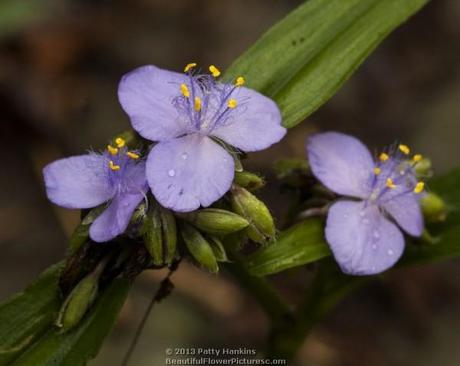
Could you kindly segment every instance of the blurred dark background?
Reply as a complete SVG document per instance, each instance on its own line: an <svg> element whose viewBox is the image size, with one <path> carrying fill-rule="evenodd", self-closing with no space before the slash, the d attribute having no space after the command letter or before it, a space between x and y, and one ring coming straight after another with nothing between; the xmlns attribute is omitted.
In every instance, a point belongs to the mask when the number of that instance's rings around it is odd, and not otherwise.
<svg viewBox="0 0 460 366"><path fill-rule="evenodd" d="M65 256L66 240L78 221L78 212L61 209L48 203L44 193L41 170L45 164L61 157L82 153L90 147L102 147L115 134L130 126L117 101L117 83L122 75L137 66L151 64L178 70L191 61L207 64L214 63L224 69L268 28L301 2L292 0L176 1L145 0L117 1L1 0L0 5L0 138L2 149L2 178L0 182L0 300L23 288L45 268ZM305 136L315 130L335 129L355 134L375 149L399 139L433 160L436 172L441 173L459 165L460 55L460 2L452 0L435 0L385 41L335 97L301 125L290 131L286 139L272 149L253 155L246 166L271 178L271 161L280 156L303 157ZM297 365L340 366L388 365L455 366L460 365L460 261L452 260L439 264L395 271L349 297L315 329L300 351ZM152 366L164 364L164 350L168 347L207 347L242 346L262 350L268 327L267 320L258 305L227 276L211 276L185 263L173 277L177 288L173 295L154 309L133 360L133 365ZM140 277L123 311L115 330L92 365L117 365L163 272L150 272ZM305 289L307 269L301 268L272 278L284 295L295 302ZM285 198L265 192L266 197L276 212Z"/></svg>

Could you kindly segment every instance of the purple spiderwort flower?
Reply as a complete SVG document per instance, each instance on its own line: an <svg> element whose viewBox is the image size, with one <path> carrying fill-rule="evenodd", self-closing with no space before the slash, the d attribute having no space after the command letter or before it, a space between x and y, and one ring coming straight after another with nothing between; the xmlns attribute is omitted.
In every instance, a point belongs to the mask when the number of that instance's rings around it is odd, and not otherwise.
<svg viewBox="0 0 460 366"><path fill-rule="evenodd" d="M145 197L148 187L145 175L145 162L139 158L138 152L128 150L122 138L116 138L116 147L109 145L104 153L90 153L86 155L75 156L58 160L49 164L43 169L47 195L52 202L60 206L73 209L85 209L94 207L107 202L107 207L100 216L98 216L91 226L89 234L91 239L96 242L103 242L108 241L121 234L126 230L134 210Z"/></svg>
<svg viewBox="0 0 460 366"><path fill-rule="evenodd" d="M375 163L367 148L358 140L351 136L334 132L327 132L312 136L307 143L307 153L313 174L328 188L338 194L355 198L358 200L340 200L331 206L328 213L325 235L336 260L345 274L368 275L379 273L393 266L403 253L404 245L404 237L394 221L409 235L420 236L424 227L423 218L419 203L420 194L424 187L424 182L417 182L413 166L422 158L419 154L414 155L411 162L409 158L410 150L406 145L399 145L386 153L382 153Z"/></svg>
<svg viewBox="0 0 460 366"><path fill-rule="evenodd" d="M194 73L196 63L186 65L183 74L160 69L154 66L143 66L125 75L120 82L118 93L121 105L130 118L133 128L146 139L159 142L150 151L146 164L147 180L156 199L165 207L182 212L192 211L202 206L207 207L223 196L229 189L234 177L234 159L216 140L220 140L243 151L250 152L264 149L277 142L285 135L286 131L281 125L281 116L277 105L270 99L253 90L243 87L244 77L238 77L234 84L217 82L216 78L220 75L220 71L212 64L209 68L212 75Z"/></svg>

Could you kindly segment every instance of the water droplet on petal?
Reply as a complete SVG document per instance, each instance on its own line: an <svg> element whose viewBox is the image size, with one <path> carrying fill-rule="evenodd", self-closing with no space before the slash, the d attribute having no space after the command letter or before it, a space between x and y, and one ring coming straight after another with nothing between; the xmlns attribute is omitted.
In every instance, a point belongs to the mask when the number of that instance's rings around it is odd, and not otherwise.
<svg viewBox="0 0 460 366"><path fill-rule="evenodd" d="M183 152L181 156L182 158L182 159L186 160L188 158L188 154L184 152L184 154Z"/></svg>
<svg viewBox="0 0 460 366"><path fill-rule="evenodd" d="M362 222L364 225L368 225L370 221L369 220L368 218L364 218L363 217Z"/></svg>
<svg viewBox="0 0 460 366"><path fill-rule="evenodd" d="M175 170L172 169L168 171L168 175L171 177L174 177L175 175Z"/></svg>
<svg viewBox="0 0 460 366"><path fill-rule="evenodd" d="M378 246L375 244L373 244L372 247L373 250L377 250Z"/></svg>
<svg viewBox="0 0 460 366"><path fill-rule="evenodd" d="M387 251L388 255L392 256L394 253L395 252L391 249L390 249Z"/></svg>
<svg viewBox="0 0 460 366"><path fill-rule="evenodd" d="M360 211L360 216L363 217L365 216L365 211L363 210Z"/></svg>
<svg viewBox="0 0 460 366"><path fill-rule="evenodd" d="M380 238L380 234L378 230L374 230L373 232L373 236L375 239L379 239Z"/></svg>

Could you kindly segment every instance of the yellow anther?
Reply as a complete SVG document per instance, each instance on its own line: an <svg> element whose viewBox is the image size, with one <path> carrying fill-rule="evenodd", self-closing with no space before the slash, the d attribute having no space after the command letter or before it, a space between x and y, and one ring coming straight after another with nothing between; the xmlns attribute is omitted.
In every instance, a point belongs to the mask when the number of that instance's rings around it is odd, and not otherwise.
<svg viewBox="0 0 460 366"><path fill-rule="evenodd" d="M421 182L419 182L415 185L414 192L415 193L419 194L420 193L424 190L425 183L420 181Z"/></svg>
<svg viewBox="0 0 460 366"><path fill-rule="evenodd" d="M391 189L397 188L396 187L396 186L391 178L388 178L386 181L386 187L390 188Z"/></svg>
<svg viewBox="0 0 460 366"><path fill-rule="evenodd" d="M110 154L112 155L116 155L118 152L118 148L112 147L111 145L107 145L107 149Z"/></svg>
<svg viewBox="0 0 460 366"><path fill-rule="evenodd" d="M220 76L221 73L219 69L214 65L210 65L209 68L210 73L211 71L212 76L216 78Z"/></svg>
<svg viewBox="0 0 460 366"><path fill-rule="evenodd" d="M187 72L191 69L197 66L197 63L189 63L184 67L184 71L185 73Z"/></svg>
<svg viewBox="0 0 460 366"><path fill-rule="evenodd" d="M139 159L140 155L133 152L128 151L128 152L125 154L129 157L133 159Z"/></svg>
<svg viewBox="0 0 460 366"><path fill-rule="evenodd" d="M408 155L410 153L410 149L407 145L401 144L399 145L399 149L403 154Z"/></svg>
<svg viewBox="0 0 460 366"><path fill-rule="evenodd" d="M236 78L235 82L235 86L241 86L245 84L245 80L244 77L240 76Z"/></svg>
<svg viewBox="0 0 460 366"><path fill-rule="evenodd" d="M120 148L121 148L125 146L126 142L123 138L119 137L115 139L115 143L119 149Z"/></svg>
<svg viewBox="0 0 460 366"><path fill-rule="evenodd" d="M200 98L199 97L195 97L194 102L194 107L195 111L200 111L202 106L202 102Z"/></svg>
<svg viewBox="0 0 460 366"><path fill-rule="evenodd" d="M237 104L237 100L232 98L233 99L229 99L227 104L228 108L232 109L236 108L238 103Z"/></svg>
<svg viewBox="0 0 460 366"><path fill-rule="evenodd" d="M181 94L182 92L183 96L188 98L190 95L189 89L188 88L186 84L182 83L180 86Z"/></svg>
<svg viewBox="0 0 460 366"><path fill-rule="evenodd" d="M415 154L413 157L413 162L418 162L423 158L421 154Z"/></svg>
<svg viewBox="0 0 460 366"><path fill-rule="evenodd" d="M388 160L389 158L388 154L384 153L381 153L379 157L380 160L383 161L383 162Z"/></svg>
<svg viewBox="0 0 460 366"><path fill-rule="evenodd" d="M111 159L109 162L109 166L111 170L116 171L120 170L120 166L115 164L114 163Z"/></svg>
<svg viewBox="0 0 460 366"><path fill-rule="evenodd" d="M381 173L381 169L377 167L376 166L373 170L373 171L375 175L379 175Z"/></svg>

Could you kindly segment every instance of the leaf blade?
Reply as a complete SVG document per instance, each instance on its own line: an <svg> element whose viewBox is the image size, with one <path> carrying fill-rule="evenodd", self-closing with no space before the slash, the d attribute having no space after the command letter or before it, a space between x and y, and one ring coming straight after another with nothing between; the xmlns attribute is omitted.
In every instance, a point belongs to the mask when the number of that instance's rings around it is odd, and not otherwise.
<svg viewBox="0 0 460 366"><path fill-rule="evenodd" d="M352 74L378 44L393 30L421 8L429 0L310 0L300 6L266 33L245 53L232 64L226 73L226 80L242 75L246 77L249 86L275 99L282 111L284 127L294 127L328 100Z"/></svg>
<svg viewBox="0 0 460 366"><path fill-rule="evenodd" d="M58 263L45 271L40 275L38 279L22 292L0 304L0 366L9 364L17 355L25 349L38 337L45 332L53 322L59 310L60 304L60 297L57 289L58 285L59 275L62 267L62 263Z"/></svg>
<svg viewBox="0 0 460 366"><path fill-rule="evenodd" d="M324 240L322 220L316 219L312 219L301 222L281 233L279 239L271 245L262 248L253 254L242 258L245 267L252 275L261 276L277 273L283 270L313 262L330 255L330 251Z"/></svg>
<svg viewBox="0 0 460 366"><path fill-rule="evenodd" d="M88 360L96 356L105 338L110 331L127 296L131 282L125 279L115 279L109 286L100 296L93 307L83 320L79 326L66 333L60 333L59 329L55 327L50 329L46 334L33 345L14 362L13 366L33 366L38 365L49 366L53 365L66 366L74 366L85 365Z"/></svg>

